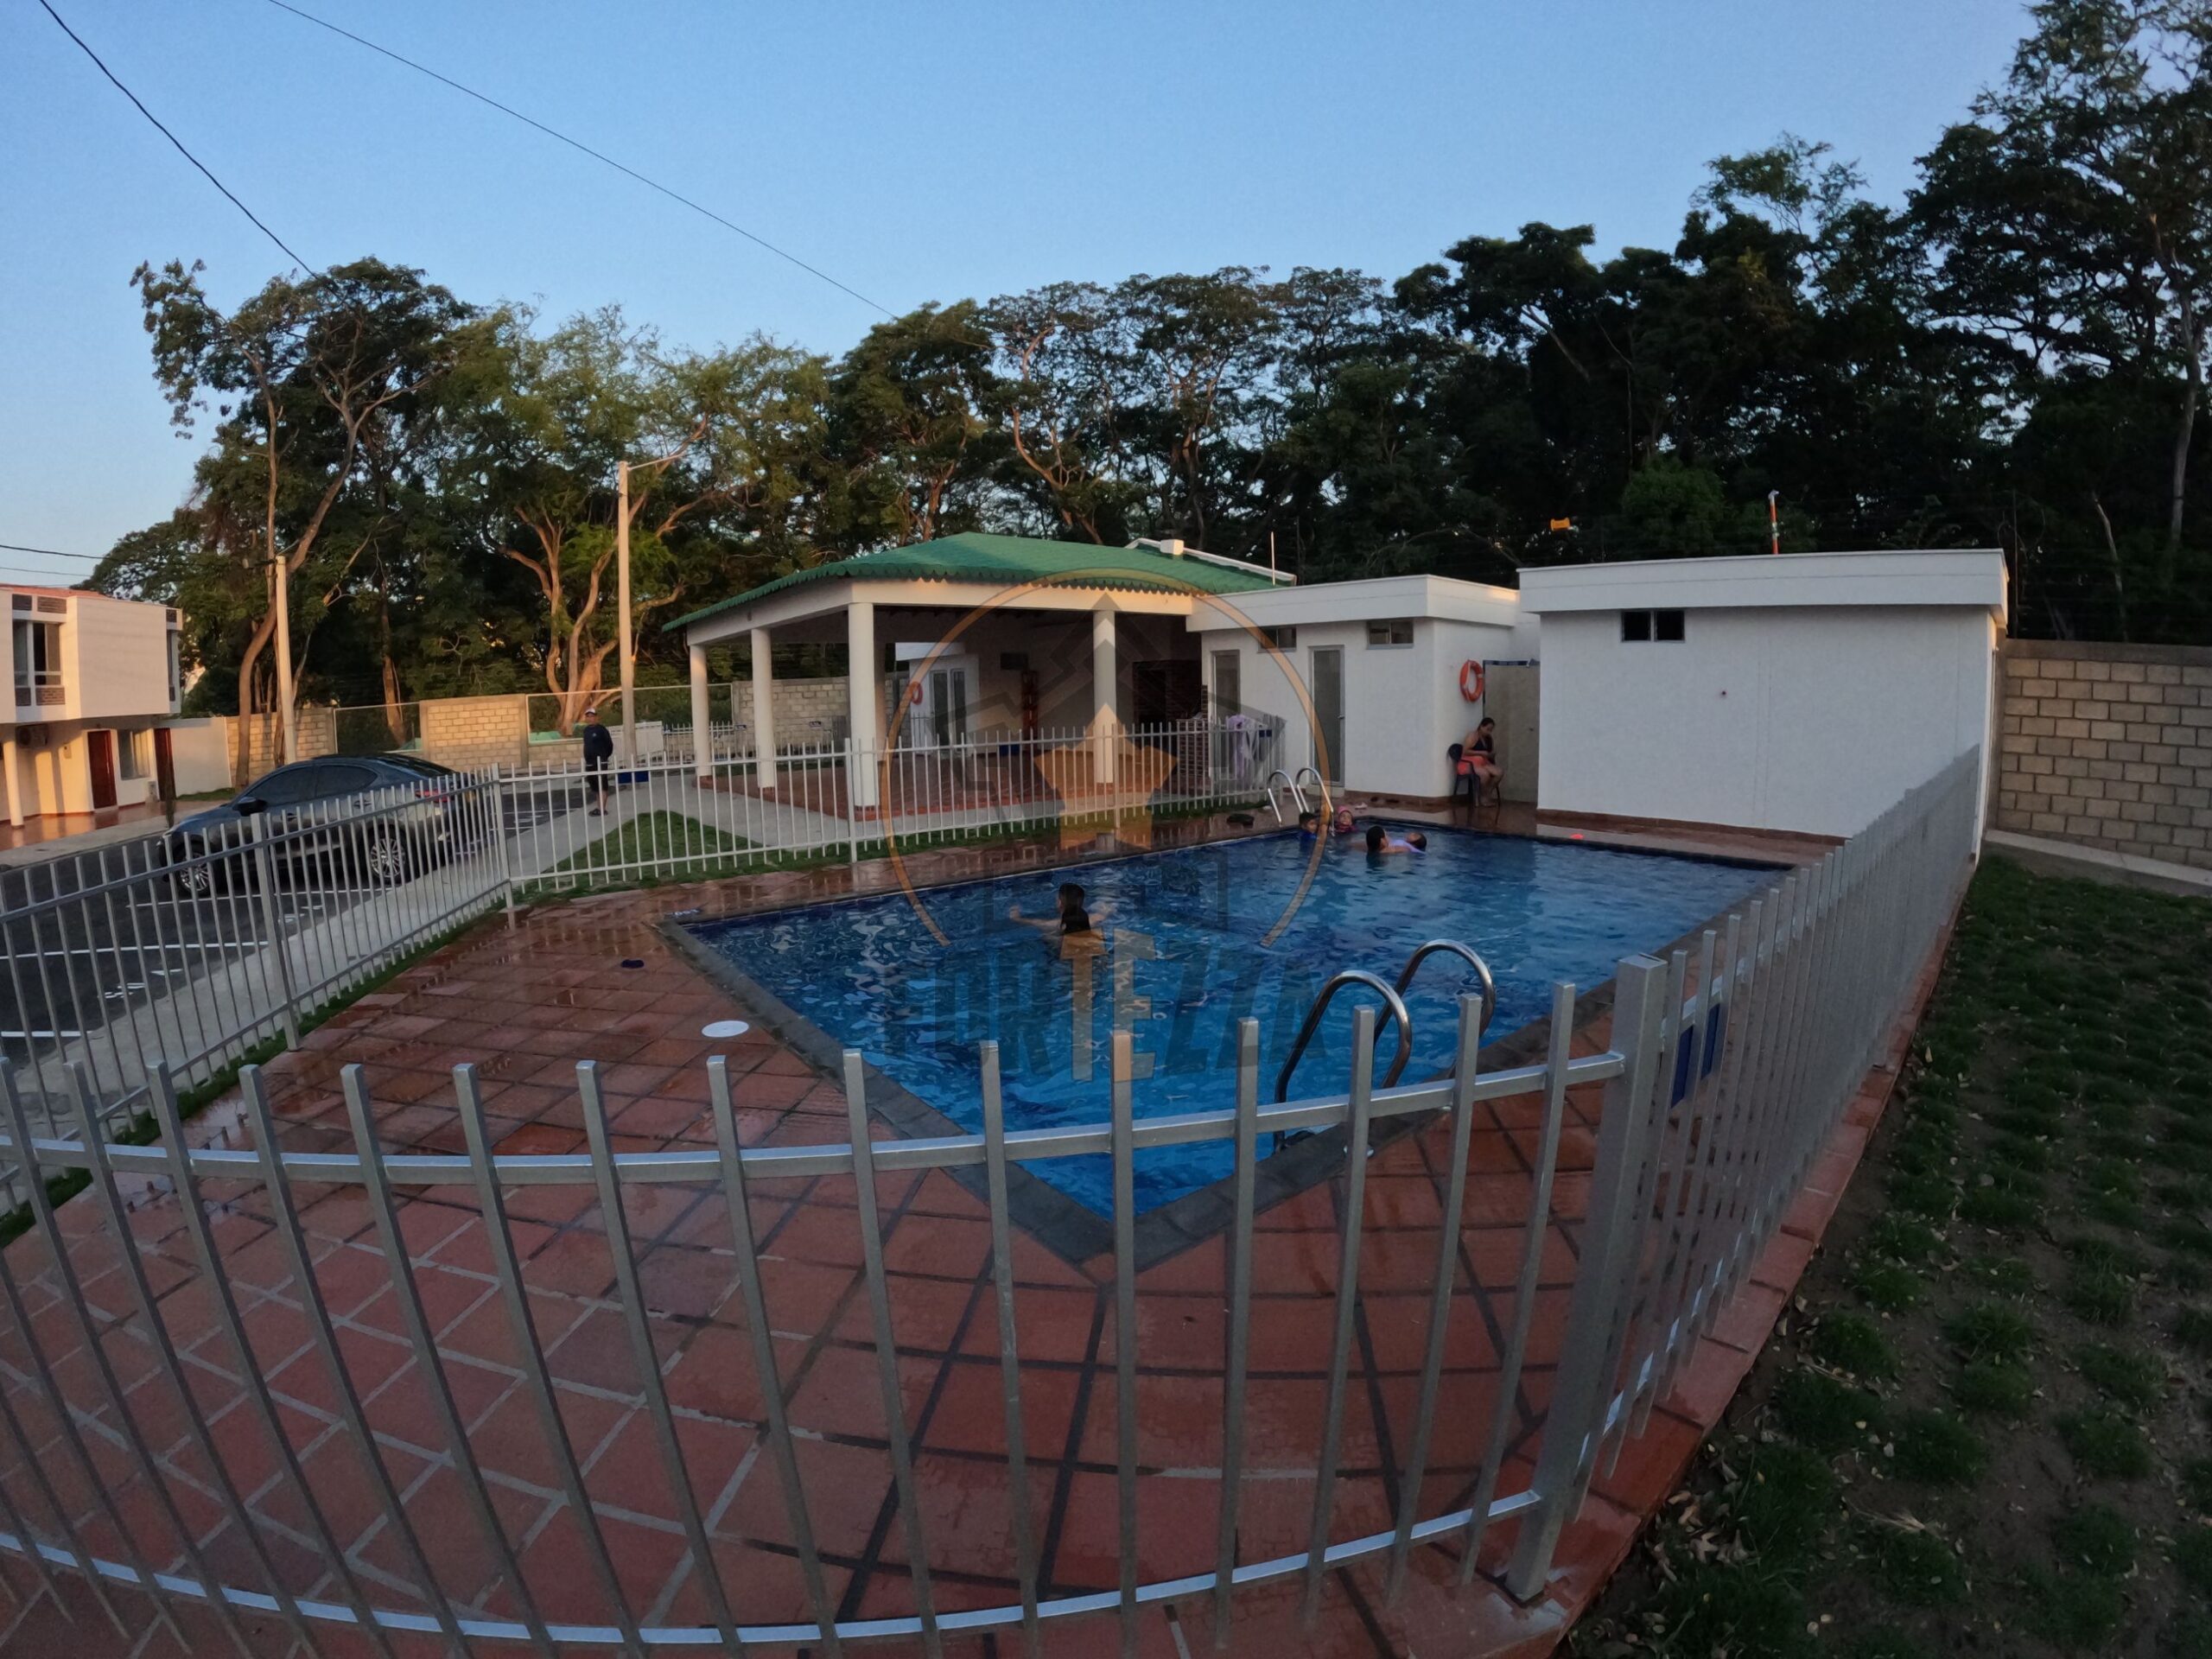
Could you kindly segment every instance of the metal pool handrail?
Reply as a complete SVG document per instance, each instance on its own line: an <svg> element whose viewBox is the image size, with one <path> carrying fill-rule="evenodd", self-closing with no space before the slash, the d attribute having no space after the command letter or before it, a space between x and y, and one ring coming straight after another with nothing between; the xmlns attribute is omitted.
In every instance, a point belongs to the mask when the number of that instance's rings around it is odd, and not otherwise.
<svg viewBox="0 0 2212 1659"><path fill-rule="evenodd" d="M1277 1079L1277 1102L1287 1101L1294 1072L1335 992L1350 984L1363 985L1380 995L1399 1030L1398 1049L1382 1085L1387 1090L1395 1084L1411 1057L1412 1027L1408 1010L1397 990L1372 973L1359 969L1344 969L1334 975L1323 987L1310 1007ZM1283 1125L1285 1130L1307 1127L1301 1125Z"/></svg>
<svg viewBox="0 0 2212 1659"><path fill-rule="evenodd" d="M1486 1031L1495 1014L1497 1000L1494 976L1484 958L1465 942L1439 938L1419 945L1409 957L1395 982L1395 989L1402 995L1413 981L1421 963L1433 954L1447 953L1459 956L1474 969L1481 988L1482 1006L1481 1026Z"/></svg>

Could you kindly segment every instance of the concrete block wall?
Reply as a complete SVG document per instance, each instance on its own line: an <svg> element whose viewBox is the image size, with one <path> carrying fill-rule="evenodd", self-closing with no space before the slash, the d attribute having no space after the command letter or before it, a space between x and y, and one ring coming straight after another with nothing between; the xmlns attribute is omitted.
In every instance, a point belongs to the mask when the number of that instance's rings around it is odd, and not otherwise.
<svg viewBox="0 0 2212 1659"><path fill-rule="evenodd" d="M247 752L246 772L248 781L283 763L283 740L280 719L274 712L244 717L219 716L226 728L226 747L233 767L242 744ZM337 753L336 709L327 705L302 704L296 712L296 737L299 759L305 760Z"/></svg>
<svg viewBox="0 0 2212 1659"><path fill-rule="evenodd" d="M2015 640L2005 643L1994 823L1996 828L2212 869L2212 649Z"/></svg>
<svg viewBox="0 0 2212 1659"><path fill-rule="evenodd" d="M529 759L529 702L523 696L426 700L420 704L421 753L428 759L457 771L476 771L496 766L513 770Z"/></svg>

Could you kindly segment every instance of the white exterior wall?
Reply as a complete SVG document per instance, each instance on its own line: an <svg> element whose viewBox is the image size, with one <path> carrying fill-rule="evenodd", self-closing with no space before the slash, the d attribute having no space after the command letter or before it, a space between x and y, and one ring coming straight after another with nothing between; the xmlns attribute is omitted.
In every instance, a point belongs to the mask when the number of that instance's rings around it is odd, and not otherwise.
<svg viewBox="0 0 2212 1659"><path fill-rule="evenodd" d="M1214 653L1233 650L1240 656L1241 695L1243 709L1281 721L1284 736L1270 761L1291 772L1316 761L1308 711L1313 650L1338 646L1344 654L1344 782L1347 791L1434 798L1449 795L1454 779L1446 753L1450 744L1462 741L1481 716L1483 708L1461 697L1458 678L1463 662L1507 657L1512 651L1513 630L1503 626L1417 617L1409 646L1369 645L1367 622L1297 624L1296 646L1278 655L1242 629L1210 628L1201 638L1209 697L1217 697Z"/></svg>
<svg viewBox="0 0 2212 1659"><path fill-rule="evenodd" d="M1540 810L1848 836L1955 756L1986 743L1996 701L1998 624L1984 606L1832 606L1688 609L1681 643L1623 643L1618 609L1546 613L1542 631ZM1637 595L1640 605L1667 604L1669 594Z"/></svg>
<svg viewBox="0 0 2212 1659"><path fill-rule="evenodd" d="M75 598L63 649L72 673L72 715L97 723L118 719L143 721L175 713L169 694L167 611L161 606L84 595Z"/></svg>
<svg viewBox="0 0 2212 1659"><path fill-rule="evenodd" d="M181 797L228 790L231 785L229 739L223 721L213 717L169 721L176 791Z"/></svg>

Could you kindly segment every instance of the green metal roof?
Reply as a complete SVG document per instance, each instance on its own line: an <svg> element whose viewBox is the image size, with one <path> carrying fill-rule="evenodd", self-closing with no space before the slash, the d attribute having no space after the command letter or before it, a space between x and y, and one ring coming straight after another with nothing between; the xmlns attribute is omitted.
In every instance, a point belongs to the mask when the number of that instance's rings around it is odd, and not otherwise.
<svg viewBox="0 0 2212 1659"><path fill-rule="evenodd" d="M1240 569L1198 557L1173 558L1149 548L1128 548L980 533L963 534L859 556L803 569L678 618L664 626L666 632L804 585L831 581L971 582L1010 586L1042 582L1071 586L1138 591L1224 594L1275 587L1266 571Z"/></svg>

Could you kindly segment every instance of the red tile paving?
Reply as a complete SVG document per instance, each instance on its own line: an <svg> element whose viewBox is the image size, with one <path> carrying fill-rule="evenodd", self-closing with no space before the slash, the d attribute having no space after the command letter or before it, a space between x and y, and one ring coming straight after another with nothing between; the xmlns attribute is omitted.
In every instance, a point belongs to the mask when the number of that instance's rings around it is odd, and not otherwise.
<svg viewBox="0 0 2212 1659"><path fill-rule="evenodd" d="M287 1150L352 1149L337 1068L365 1062L386 1151L459 1149L448 1066L474 1060L500 1151L572 1152L582 1144L574 1059L596 1058L618 1149L711 1145L702 1083L706 1056L724 1053L747 1144L842 1141L842 1094L764 1033L709 1041L699 1027L743 1012L673 951L654 926L670 911L779 903L884 882L881 864L584 899L489 923L342 1014L264 1073ZM712 1621L683 1533L687 1488L741 1620L810 1619L779 1483L756 1436L761 1402L719 1193L678 1183L624 1191L682 1467L672 1478L646 1413L597 1204L588 1186L515 1188L508 1201L535 1323L596 1520L637 1618ZM1296 1585L1239 1592L1231 1652L1542 1653L1607 1577L1729 1397L1802 1268L1896 1073L1882 1068L1815 1171L1815 1186L1567 1535L1546 1599L1522 1609L1491 1583L1514 1529L1492 1529L1473 1588L1457 1589L1446 1551L1420 1549L1403 1598L1389 1605L1372 1562L1329 1573L1317 1630L1298 1625ZM783 1393L835 1611L845 1618L912 1611L908 1546L894 1500L849 1179L755 1182L754 1227ZM939 1607L1003 1604L1014 1599L997 1344L980 1205L944 1173L879 1181L905 1405ZM527 1394L471 1194L454 1186L401 1190L400 1227L472 1453L545 1615L600 1623L609 1616ZM1027 1446L1045 1593L1112 1587L1116 1579L1115 1352L1110 1258L1071 1265L1021 1237L1016 1252ZM518 1606L498 1574L408 1344L365 1194L345 1187L300 1190L319 1285L404 1514L448 1590L504 1617ZM1269 1210L1256 1240L1240 1553L1248 1560L1301 1549L1310 1519L1338 1244L1334 1187L1325 1183ZM1210 1567L1219 1495L1223 1248L1215 1239L1160 1262L1138 1285L1138 1548L1147 1580ZM1336 1485L1333 1537L1387 1527L1413 1414L1440 1196L1436 1136L1401 1139L1370 1162L1362 1312ZM327 1520L372 1601L417 1607L404 1545L366 1477L254 1187L207 1184L253 1351ZM1484 1440L1518 1268L1535 1123L1521 1102L1477 1124L1444 1387L1423 1508L1463 1503ZM232 1475L273 1536L295 1592L340 1596L257 1413L251 1412L163 1184L130 1179L135 1231ZM1563 1325L1599 1099L1578 1090L1562 1154L1515 1448L1499 1491L1519 1491ZM53 1290L50 1253L35 1235L6 1253L139 1545L167 1568L177 1552L113 1439L115 1422ZM207 1483L117 1273L88 1285L107 1322L102 1339L181 1487ZM66 1582L73 1630L44 1602L15 1610L8 1651L118 1652L81 1585ZM0 1382L73 1509L92 1496L29 1393L21 1332L0 1339ZM1140 1652L1200 1651L1213 1639L1209 1604L1146 1613ZM202 1489L184 1507L233 1582L261 1580ZM1052 1624L1046 1649L1057 1656L1117 1649L1113 1618ZM115 1261L86 1199L61 1211L82 1272ZM15 1446L0 1433L0 1489L44 1529L51 1522ZM238 1111L220 1105L194 1125L198 1139L245 1145ZM982 855L957 851L915 861L936 880L981 868ZM199 1652L219 1643L204 1608L183 1616ZM256 1642L282 1647L279 1626L255 1619ZM20 1597L31 1585L19 1561L4 1567ZM1604 1018L1575 1046L1598 1052Z"/></svg>

